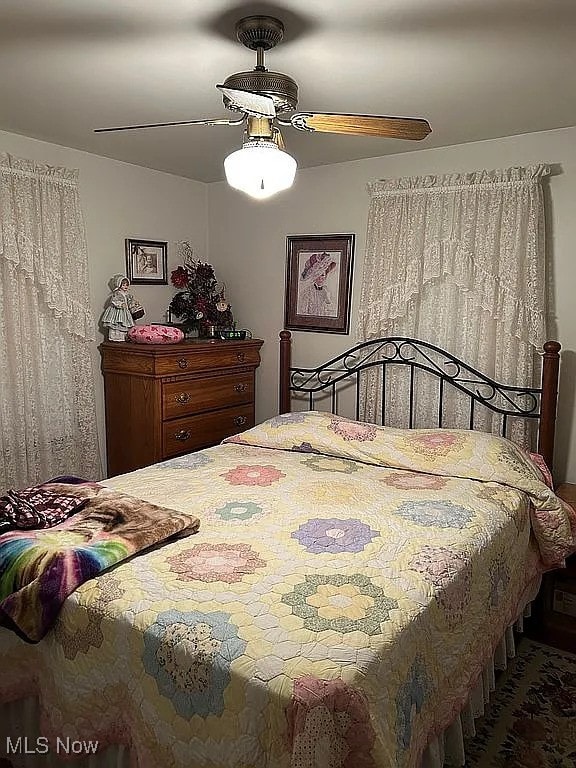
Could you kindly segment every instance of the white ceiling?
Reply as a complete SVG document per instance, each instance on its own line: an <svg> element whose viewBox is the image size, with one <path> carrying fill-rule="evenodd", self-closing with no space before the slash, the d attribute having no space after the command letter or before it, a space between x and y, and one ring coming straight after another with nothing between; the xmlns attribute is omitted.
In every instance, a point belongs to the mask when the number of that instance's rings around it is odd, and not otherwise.
<svg viewBox="0 0 576 768"><path fill-rule="evenodd" d="M300 84L299 110L363 113L426 117L434 132L422 142L305 133L283 128L287 148L304 167L576 125L576 0L281 0L277 3L249 3L214 0L0 0L0 129L25 135L207 182L223 178L223 157L241 145L242 127L178 127L117 134L93 134L92 128L135 123L231 116L214 86L231 73L254 68L256 55L234 40L234 23L243 16L264 12L281 18L286 26L285 41L267 55L267 68L289 74Z"/></svg>

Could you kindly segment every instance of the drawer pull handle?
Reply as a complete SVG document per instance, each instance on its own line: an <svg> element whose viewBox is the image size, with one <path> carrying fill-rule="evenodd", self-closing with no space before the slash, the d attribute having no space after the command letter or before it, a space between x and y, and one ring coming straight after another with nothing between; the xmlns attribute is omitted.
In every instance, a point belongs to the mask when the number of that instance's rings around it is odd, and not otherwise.
<svg viewBox="0 0 576 768"><path fill-rule="evenodd" d="M188 430L181 429L183 430L180 430L174 434L174 438L179 441L184 442L191 438L191 432Z"/></svg>
<svg viewBox="0 0 576 768"><path fill-rule="evenodd" d="M184 369L186 369L188 366L188 360L184 358L183 358L179 360L178 359L178 364L179 368Z"/></svg>
<svg viewBox="0 0 576 768"><path fill-rule="evenodd" d="M234 390L239 393L245 392L248 386L244 383L238 383L234 385Z"/></svg>
<svg viewBox="0 0 576 768"><path fill-rule="evenodd" d="M247 417L245 416L238 416L234 418L234 424L238 426L242 426L246 424L247 422Z"/></svg>
<svg viewBox="0 0 576 768"><path fill-rule="evenodd" d="M242 362L244 361L246 356L244 352L237 352L237 357L238 361Z"/></svg>
<svg viewBox="0 0 576 768"><path fill-rule="evenodd" d="M177 402L181 404L185 404L189 402L191 398L191 397L190 393L186 392L181 392L176 398Z"/></svg>

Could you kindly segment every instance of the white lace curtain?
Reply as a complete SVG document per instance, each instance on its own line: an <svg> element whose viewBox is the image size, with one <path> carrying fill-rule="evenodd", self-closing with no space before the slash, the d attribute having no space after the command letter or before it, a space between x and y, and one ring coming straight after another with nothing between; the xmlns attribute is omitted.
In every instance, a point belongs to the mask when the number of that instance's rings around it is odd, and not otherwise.
<svg viewBox="0 0 576 768"><path fill-rule="evenodd" d="M392 335L422 339L443 348L499 382L515 386L534 386L538 367L536 354L546 339L544 220L542 180L548 173L548 167L540 166L380 181L368 186L371 196L358 331L361 341ZM390 407L388 423L406 427L408 407L406 382L387 382ZM470 400L454 392L445 399L444 426L469 428ZM417 388L414 426L426 426L426 414L437 412L437 385L421 380ZM377 406L381 384L378 374L370 373L362 381L362 416L376 422L382 418ZM474 427L499 432L501 421L482 408L475 416ZM513 418L508 436L525 444L528 439L525 424Z"/></svg>
<svg viewBox="0 0 576 768"><path fill-rule="evenodd" d="M102 477L95 414L94 382L90 351L94 335L94 323L89 302L86 240L77 182L77 171L41 165L0 153L0 491L21 487L59 475L71 474L93 479Z"/></svg>

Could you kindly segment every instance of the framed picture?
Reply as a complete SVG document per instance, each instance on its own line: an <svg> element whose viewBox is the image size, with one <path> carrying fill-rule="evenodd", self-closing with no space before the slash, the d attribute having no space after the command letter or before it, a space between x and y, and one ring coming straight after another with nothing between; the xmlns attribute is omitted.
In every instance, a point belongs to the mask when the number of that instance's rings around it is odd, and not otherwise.
<svg viewBox="0 0 576 768"><path fill-rule="evenodd" d="M125 239L126 263L126 274L132 284L150 284L167 285L167 242L163 241L142 240L136 239Z"/></svg>
<svg viewBox="0 0 576 768"><path fill-rule="evenodd" d="M285 307L285 328L290 329L345 334L349 333L351 290L355 234L332 234L330 235L299 235L287 237L287 253Z"/></svg>

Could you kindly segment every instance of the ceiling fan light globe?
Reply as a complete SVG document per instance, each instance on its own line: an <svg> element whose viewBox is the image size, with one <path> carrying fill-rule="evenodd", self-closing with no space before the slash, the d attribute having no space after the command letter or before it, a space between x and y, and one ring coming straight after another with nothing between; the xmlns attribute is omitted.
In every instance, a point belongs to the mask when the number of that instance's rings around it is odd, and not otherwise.
<svg viewBox="0 0 576 768"><path fill-rule="evenodd" d="M292 186L297 168L296 160L286 152L282 150L272 141L253 141L245 143L241 149L230 154L224 161L224 168L227 181L230 186L243 192L256 199L265 199Z"/></svg>

